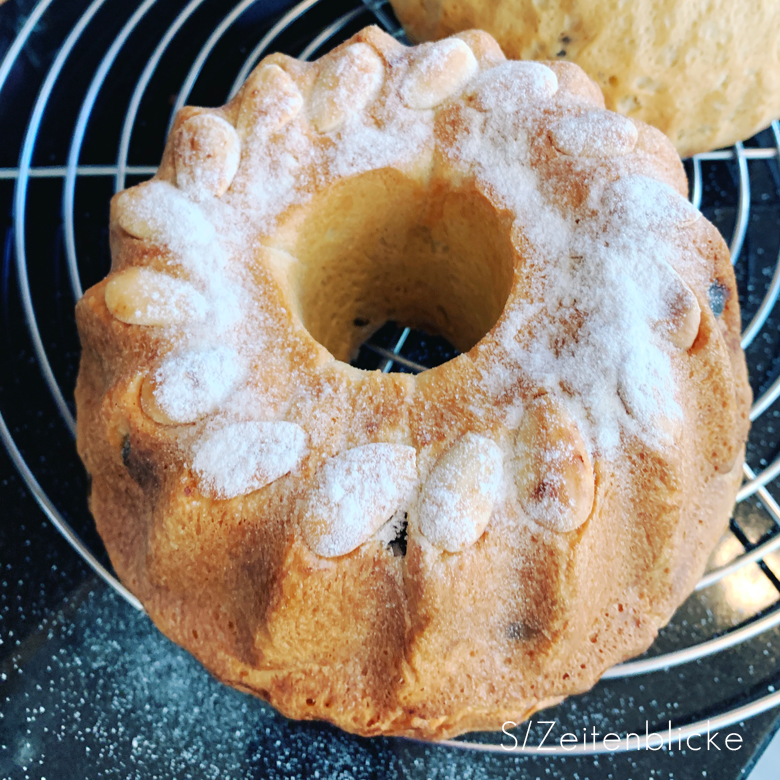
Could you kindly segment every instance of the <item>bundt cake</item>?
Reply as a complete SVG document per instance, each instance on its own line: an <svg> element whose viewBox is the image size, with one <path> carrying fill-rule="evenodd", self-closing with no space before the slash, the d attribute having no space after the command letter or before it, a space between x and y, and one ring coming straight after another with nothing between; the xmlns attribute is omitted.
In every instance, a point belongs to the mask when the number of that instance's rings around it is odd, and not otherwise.
<svg viewBox="0 0 780 780"><path fill-rule="evenodd" d="M390 0L409 37L415 41L435 40L469 28L481 28L492 34L511 59L571 61L581 66L603 91L608 108L664 130L682 156L710 150L750 137L780 116L780 4L775 0L757 0L747 3L737 0L584 0L540 2L536 0Z"/></svg>
<svg viewBox="0 0 780 780"><path fill-rule="evenodd" d="M117 573L162 631L197 657L216 678L267 700L289 717L324 719L352 732L440 738L520 720L554 700L588 689L609 666L644 650L694 586L727 522L741 474L750 394L739 338L740 315L728 252L716 229L687 202L685 173L671 143L658 130L605 110L599 89L573 63L508 62L491 36L473 31L411 49L369 27L312 64L276 54L263 59L233 101L218 109L186 108L179 112L155 178L116 195L111 203L112 270L76 306L83 351L77 388L78 449L92 479L91 508ZM389 319L444 335L463 354L420 375L363 371L348 365L362 341Z"/></svg>

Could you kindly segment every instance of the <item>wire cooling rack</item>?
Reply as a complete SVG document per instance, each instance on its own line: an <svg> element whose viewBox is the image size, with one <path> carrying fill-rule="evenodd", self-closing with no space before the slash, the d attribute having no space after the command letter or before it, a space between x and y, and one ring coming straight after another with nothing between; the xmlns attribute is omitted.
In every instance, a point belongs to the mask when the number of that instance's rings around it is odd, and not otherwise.
<svg viewBox="0 0 780 780"><path fill-rule="evenodd" d="M149 0L133 5L114 0L44 0L31 5L0 65L0 104L26 105L24 113L2 119L6 143L0 151L0 190L14 205L4 259L4 291L8 329L24 331L30 347L11 360L16 391L0 397L0 437L27 486L51 522L98 575L139 611L142 605L115 579L85 506L86 483L78 465L67 465L61 484L41 484L36 465L43 451L65 452L75 462L73 392L79 355L72 309L81 292L108 272L107 205L111 194L153 175L175 112L186 103L217 105L231 97L264 54L280 50L306 60L320 55L371 22L403 41L403 33L385 0L305 0L286 10L284 0L240 0L225 13L226 2ZM743 336L755 397L745 477L734 518L697 589L645 657L612 668L595 690L552 711L550 716L579 723L597 720L606 731L641 731L629 717L643 713L661 732L668 716L677 720L671 742L711 729L726 728L780 704L773 676L749 660L776 656L780 607L780 509L776 500L779 488L780 344L777 303L780 288L780 128L777 122L748 142L686 160L693 202L719 227L729 242L743 305ZM357 366L418 372L454 356L443 341L388 324L361 348ZM49 414L56 409L46 442L27 436L24 418ZM504 751L494 735L475 735L446 744L482 751ZM45 47L55 53L43 79L33 86L25 78ZM593 753L605 748L578 745L564 754ZM689 689L703 682L704 693L691 703ZM9 271L15 270L19 290L8 290ZM516 752L563 752L526 745Z"/></svg>

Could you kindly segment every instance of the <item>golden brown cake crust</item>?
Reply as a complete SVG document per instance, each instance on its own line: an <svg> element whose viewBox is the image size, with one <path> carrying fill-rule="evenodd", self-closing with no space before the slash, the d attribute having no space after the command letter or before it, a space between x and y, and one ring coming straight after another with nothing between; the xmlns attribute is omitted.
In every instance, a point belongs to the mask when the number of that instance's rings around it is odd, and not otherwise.
<svg viewBox="0 0 780 780"><path fill-rule="evenodd" d="M313 64L274 55L263 60L233 101L221 109L186 108L178 115L156 178L114 197L111 213L112 270L76 306L83 351L76 393L79 452L92 478L91 509L116 571L165 634L191 652L220 680L265 698L290 718L322 718L352 732L442 738L475 729L493 729L594 684L608 667L645 649L694 586L728 519L740 479L751 397L739 337L739 307L727 249L715 228L687 204L683 167L669 142L652 128L604 111L599 92L576 65L508 62L483 32L409 49L370 27ZM424 327L446 335L464 354L419 375L359 371L346 363L362 340L388 318ZM724 311L710 309L713 289ZM405 522L406 554L397 540Z"/></svg>
<svg viewBox="0 0 780 780"><path fill-rule="evenodd" d="M537 60L552 59L573 62L583 68L604 92L607 108L653 125L668 135L682 157L728 145L751 136L780 116L780 4L772 0L745 3L740 0L635 0L627 4L606 0L556 0L544 3L524 0L390 0L412 41L439 40L462 30L483 29L495 37L509 58Z"/></svg>

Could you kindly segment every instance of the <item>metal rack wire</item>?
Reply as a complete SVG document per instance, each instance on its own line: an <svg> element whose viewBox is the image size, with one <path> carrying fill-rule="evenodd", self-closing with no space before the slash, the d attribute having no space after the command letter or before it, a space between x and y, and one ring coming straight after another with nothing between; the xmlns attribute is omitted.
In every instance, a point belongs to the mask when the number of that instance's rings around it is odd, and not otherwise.
<svg viewBox="0 0 780 780"><path fill-rule="evenodd" d="M112 0L92 0L68 31L40 87L27 121L16 167L0 168L0 180L13 180L13 250L24 322L44 382L70 437L75 435L75 419L69 399L73 391L54 371L33 301L26 240L32 227L28 196L31 182L44 178L62 181L61 218L67 281L73 303L82 295L82 267L78 250L79 234L75 208L77 184L92 178L113 180L114 192L124 188L131 177L134 181L154 175L155 165L130 165L133 136L138 127L139 112L155 74L183 30L207 0L188 0L159 32L159 39L138 75L121 118L116 160L98 165L81 163L84 144L99 99L108 88L116 61L158 0L145 0L136 7L112 39L105 39L106 49L88 84L73 127L60 131L70 136L64 165L34 166L43 126L69 60L77 52L98 14L111 4ZM325 0L302 0L271 25L242 61L224 98L232 97L258 60L275 48L283 36L295 35L295 53L304 60L324 52L354 29L374 22L399 39L404 36L385 0L353 0L322 17ZM751 216L751 164L777 164L780 157L780 125L776 121L760 140L694 157L689 163L692 203L701 208L705 203L707 165L735 166L738 197L729 240L733 263L740 266ZM780 507L773 496L780 470L776 437L769 447L776 459L756 472L746 464L746 481L739 493L739 501L752 500L772 523L773 530L754 545L743 544L743 553L707 573L697 586L699 593L754 564L764 565L768 555L780 549ZM780 625L780 594L771 608L714 637L609 669L606 680L645 675L703 659L748 641ZM93 551L72 528L63 507L51 499L36 477L35 467L16 440L0 410L0 437L33 496L56 528L94 571L136 609L143 607L101 562L100 551ZM188 101L225 35L261 0L240 0L220 19L193 58L177 92L168 119L168 128L177 110ZM65 0L42 0L32 10L0 64L0 95L39 25ZM743 348L750 349L772 319L780 291L780 256L742 335ZM410 331L403 328L388 343L370 342L365 346L377 356L379 369L387 372L395 366L416 372L426 369L407 349ZM729 726L780 704L780 690L710 715L708 722L714 728ZM780 394L780 375L772 381L771 370L764 391L758 395L750 414L755 422L774 409ZM447 744L482 751L502 751L499 744L459 740ZM690 722L682 731L683 737L706 730L707 721ZM315 9L321 13L316 24L306 21ZM595 751L579 746L565 755ZM551 752L528 747L523 752Z"/></svg>

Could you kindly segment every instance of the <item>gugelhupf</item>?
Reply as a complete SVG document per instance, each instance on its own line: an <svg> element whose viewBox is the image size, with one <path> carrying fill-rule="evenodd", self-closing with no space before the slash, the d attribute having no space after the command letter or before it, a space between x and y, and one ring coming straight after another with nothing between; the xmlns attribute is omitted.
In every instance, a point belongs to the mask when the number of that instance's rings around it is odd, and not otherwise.
<svg viewBox="0 0 780 780"><path fill-rule="evenodd" d="M659 131L605 110L597 87L572 63L507 62L492 37L473 31L410 49L370 27L312 64L273 54L261 62L233 101L219 109L185 108L178 116L156 177L115 196L111 212L112 273L86 293L76 308L83 351L77 390L79 452L92 478L91 509L117 572L161 630L228 684L263 697L289 717L326 719L352 732L439 738L520 720L546 704L590 687L608 667L645 649L701 576L709 552L725 528L741 475L750 394L739 338L739 308L727 250L717 231L687 202L685 173L672 146ZM463 354L419 375L362 371L347 364L361 342L388 319L444 334Z"/></svg>

